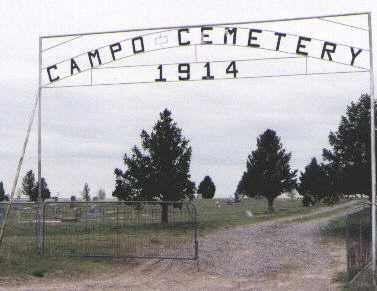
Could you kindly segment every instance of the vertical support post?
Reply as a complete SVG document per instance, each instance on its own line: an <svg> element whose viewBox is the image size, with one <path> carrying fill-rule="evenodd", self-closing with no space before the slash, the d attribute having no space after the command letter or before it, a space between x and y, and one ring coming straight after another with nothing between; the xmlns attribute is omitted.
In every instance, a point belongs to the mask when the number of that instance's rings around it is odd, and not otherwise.
<svg viewBox="0 0 377 291"><path fill-rule="evenodd" d="M199 272L200 271L199 266L199 253L198 234L198 228L197 211L196 206L194 203L190 202L191 207L192 205L191 217L194 229L194 259L196 262L197 271Z"/></svg>
<svg viewBox="0 0 377 291"><path fill-rule="evenodd" d="M115 257L119 257L121 256L120 247L120 233L121 227L119 221L119 203L115 204L116 210L116 241L115 245L114 254Z"/></svg>
<svg viewBox="0 0 377 291"><path fill-rule="evenodd" d="M42 249L43 245L42 240L43 240L42 231L42 223L41 225L42 219L42 188L41 182L42 178L41 157L42 146L41 135L42 113L41 94L42 87L41 85L42 81L41 77L42 59L42 39L43 38L39 37L39 56L38 77L39 81L38 90L38 200L37 223L37 242L38 254L42 255Z"/></svg>
<svg viewBox="0 0 377 291"><path fill-rule="evenodd" d="M374 89L374 84L373 61L373 54L372 31L371 18L371 14L369 11L368 16L369 40L370 69L370 88L371 120L371 203L372 201L371 209L372 231L372 265L373 279L376 271L376 159L375 136L375 112Z"/></svg>
<svg viewBox="0 0 377 291"><path fill-rule="evenodd" d="M47 204L43 203L42 207L43 207L42 213L41 234L42 239L41 242L41 255L44 255L45 247L45 241L46 225L45 220L46 222L46 208Z"/></svg>
<svg viewBox="0 0 377 291"><path fill-rule="evenodd" d="M349 242L350 236L350 220L352 216L351 215L353 214L348 214L346 217L346 226L345 230L346 238L346 247L347 265L347 278L348 282L352 279L351 277L351 273L350 266L351 268L350 259L350 240Z"/></svg>

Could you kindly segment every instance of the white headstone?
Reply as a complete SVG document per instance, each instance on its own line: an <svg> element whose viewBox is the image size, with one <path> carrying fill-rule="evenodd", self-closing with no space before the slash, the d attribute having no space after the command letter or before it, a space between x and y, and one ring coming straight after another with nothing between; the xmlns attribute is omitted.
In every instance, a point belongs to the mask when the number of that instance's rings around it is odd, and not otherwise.
<svg viewBox="0 0 377 291"><path fill-rule="evenodd" d="M253 213L249 210L247 210L246 211L245 210L246 216L251 217L253 217Z"/></svg>

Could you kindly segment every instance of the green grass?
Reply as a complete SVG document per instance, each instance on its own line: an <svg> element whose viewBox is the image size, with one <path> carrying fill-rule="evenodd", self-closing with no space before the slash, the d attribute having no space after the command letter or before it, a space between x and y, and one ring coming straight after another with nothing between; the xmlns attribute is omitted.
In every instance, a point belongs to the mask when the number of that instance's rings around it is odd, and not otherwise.
<svg viewBox="0 0 377 291"><path fill-rule="evenodd" d="M202 200L197 204L199 231L201 234L205 234L214 230L232 227L241 225L250 224L266 220L300 214L309 213L317 208L306 208L302 207L302 200L288 200L276 199L274 204L275 210L274 214L267 211L267 203L265 199L246 199L241 201L238 205L221 205L220 208L216 206L216 200ZM249 217L246 213L246 211L251 211L254 217Z"/></svg>
<svg viewBox="0 0 377 291"><path fill-rule="evenodd" d="M56 254L56 248L62 252L57 255L83 255L93 253L109 256L113 255L114 243L117 243L116 248L120 250L121 254L132 254L149 247L155 251L178 248L184 242L192 254L193 239L192 224L187 222L187 212L174 209L175 226L160 224L160 208L147 212L139 211L129 208L127 212L119 213L109 209L105 218L85 223L68 221L63 223L47 224L46 231L45 250L47 254ZM0 279L21 280L28 277L73 277L110 272L114 265L112 260L90 258L37 256L35 248L35 228L33 222L33 215L29 215L22 218L24 223L19 224L20 218L15 215L10 215L10 224L2 247L0 251ZM227 205L223 202L219 208L215 200L202 200L195 202L198 215L198 227L199 235L203 235L216 230L254 223L271 219L309 213L317 208L304 208L301 201L295 200L275 200L275 213L267 213L267 202L263 199L247 199L236 205ZM114 215L125 218L132 211L132 220L123 218L123 224L114 226ZM46 213L51 220L58 219L52 209L48 209ZM65 209L63 214L66 218L72 216L71 210ZM253 217L247 216L246 211L252 211ZM61 251L65 249L65 253Z"/></svg>
<svg viewBox="0 0 377 291"><path fill-rule="evenodd" d="M96 273L100 274L101 273L110 271L113 267L111 260L85 259L71 257L73 258L58 258L40 257L35 254L30 254L27 256L21 256L13 253L9 256L5 255L0 256L0 271L1 269L0 281L21 281L33 277L45 277L50 278L54 277L75 278Z"/></svg>

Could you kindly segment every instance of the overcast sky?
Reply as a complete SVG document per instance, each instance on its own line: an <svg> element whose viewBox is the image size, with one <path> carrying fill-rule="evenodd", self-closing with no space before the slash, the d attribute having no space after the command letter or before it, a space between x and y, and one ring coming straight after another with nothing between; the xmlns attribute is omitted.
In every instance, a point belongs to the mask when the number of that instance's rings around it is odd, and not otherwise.
<svg viewBox="0 0 377 291"><path fill-rule="evenodd" d="M322 149L328 146L328 134L330 130L335 130L347 105L362 94L369 92L369 73L235 80L160 84L145 84L83 88L43 89L43 173L53 194L59 193L60 197L80 194L84 183L88 182L93 194L103 187L110 197L114 184L113 168L122 166L123 154L140 141L139 135L142 129L150 130L162 110L167 107L171 110L184 135L190 139L193 150L191 173L194 181L198 184L205 175L210 175L216 184L218 197L227 197L233 194L238 181L245 168L247 155L255 148L257 136L269 127L275 129L287 150L292 152L292 167L302 170L314 155L320 159ZM210 23L237 22L368 11L377 16L377 5L370 1L142 1L15 1L2 0L0 4L1 55L0 60L0 180L5 182L6 192L10 191L38 83L38 35L201 24ZM29 169L37 170L36 126L34 127L21 176ZM334 30L332 35L323 24L316 26L320 31L329 33L329 40L337 39L348 40L354 45L365 41L365 36L355 39L354 31L338 33ZM143 61L164 61L164 54L144 58ZM201 50L203 60L212 52ZM240 55L242 51L232 51L233 57ZM176 50L171 50L170 57L180 53ZM224 50L216 53L220 56L229 53Z"/></svg>

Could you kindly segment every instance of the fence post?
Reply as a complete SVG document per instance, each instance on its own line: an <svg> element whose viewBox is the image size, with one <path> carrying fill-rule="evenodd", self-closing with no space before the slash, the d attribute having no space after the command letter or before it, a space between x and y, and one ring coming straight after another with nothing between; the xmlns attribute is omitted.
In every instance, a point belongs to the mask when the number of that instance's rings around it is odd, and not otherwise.
<svg viewBox="0 0 377 291"><path fill-rule="evenodd" d="M347 281L349 281L351 280L350 267L350 244L349 240L350 238L349 223L351 214L350 214L346 216L346 244L347 268Z"/></svg>
<svg viewBox="0 0 377 291"><path fill-rule="evenodd" d="M199 254L198 235L198 225L197 214L197 210L195 204L191 202L192 208L193 219L194 229L194 249L195 255L194 253L194 258L196 262L197 270L199 273Z"/></svg>
<svg viewBox="0 0 377 291"><path fill-rule="evenodd" d="M116 204L116 244L115 253L115 257L119 257L120 251L120 238L119 234L120 230L119 217L119 206L120 205Z"/></svg>

